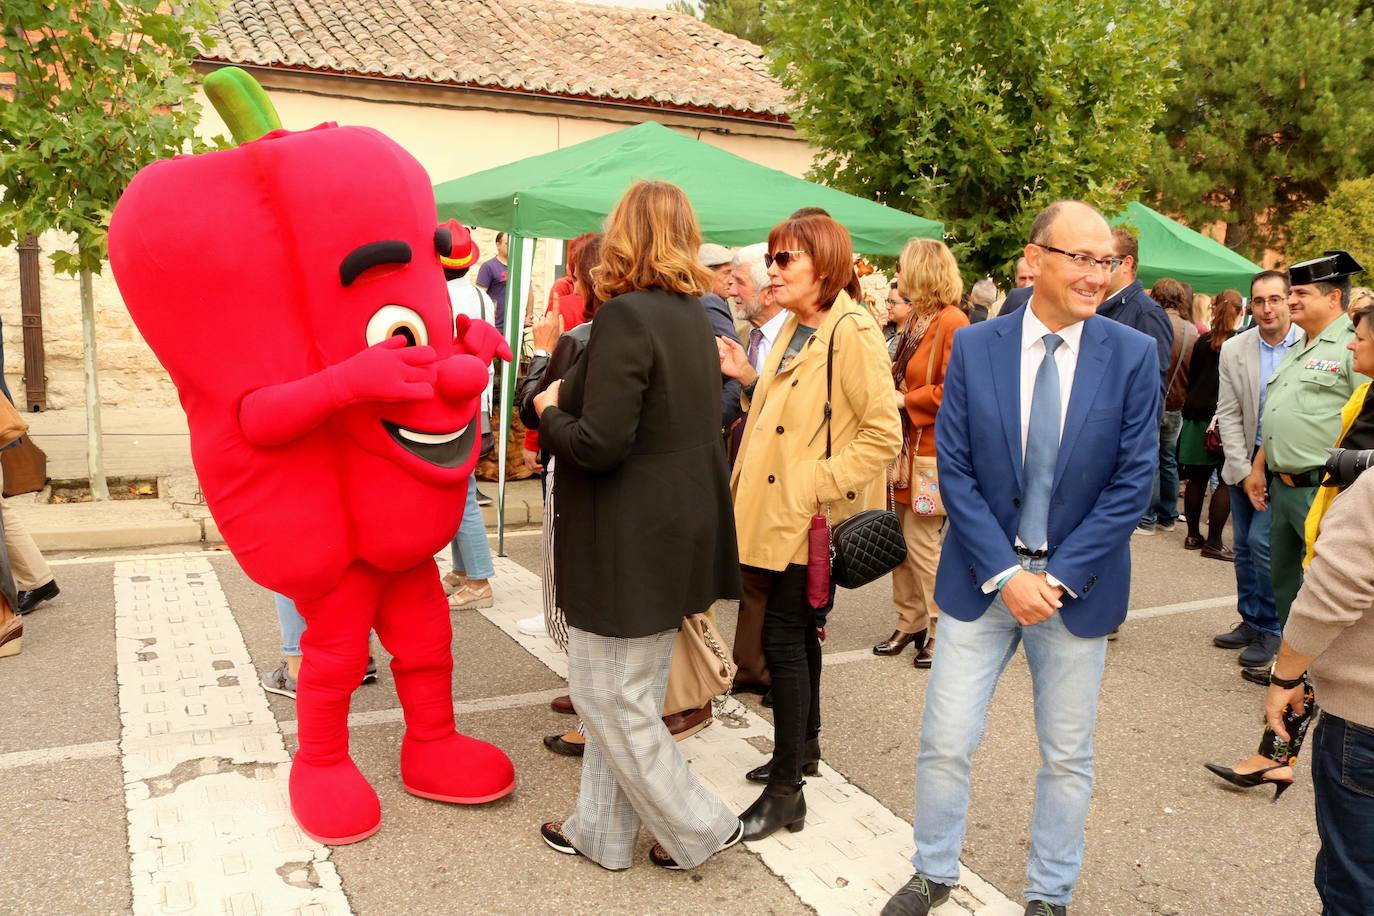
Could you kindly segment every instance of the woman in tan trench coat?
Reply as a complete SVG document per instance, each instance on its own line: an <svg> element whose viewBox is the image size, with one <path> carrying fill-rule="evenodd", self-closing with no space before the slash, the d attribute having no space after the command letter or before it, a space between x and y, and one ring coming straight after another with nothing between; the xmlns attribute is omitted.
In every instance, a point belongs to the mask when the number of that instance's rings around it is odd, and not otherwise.
<svg viewBox="0 0 1374 916"><path fill-rule="evenodd" d="M790 312L761 374L753 373L738 342L719 338L722 372L743 382L749 417L731 479L742 577L766 595L762 643L773 685L775 749L772 761L747 776L768 786L743 816L746 839L758 839L785 825L795 832L805 823L802 771L813 774L819 758L819 693L821 654L813 610L806 597L807 536L813 515L828 511L833 525L863 510L885 506L885 470L900 448L901 425L893 392L885 339L870 314L859 303L850 236L830 217L812 216L782 222L770 232L768 261L771 289L778 303ZM827 349L833 344L830 434L833 454L827 461L825 415Z"/></svg>

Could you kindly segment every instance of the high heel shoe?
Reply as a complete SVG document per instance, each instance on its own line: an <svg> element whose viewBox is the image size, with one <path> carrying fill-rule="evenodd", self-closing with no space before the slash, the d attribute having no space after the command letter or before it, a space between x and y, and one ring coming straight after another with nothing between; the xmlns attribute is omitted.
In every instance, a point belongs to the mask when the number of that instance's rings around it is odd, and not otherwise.
<svg viewBox="0 0 1374 916"><path fill-rule="evenodd" d="M819 762L821 757L818 736L807 740L803 749L803 758L802 771L804 776L817 776L819 772ZM771 758L768 762L747 772L745 778L749 781L764 784L768 783L773 762Z"/></svg>
<svg viewBox="0 0 1374 916"><path fill-rule="evenodd" d="M1281 796L1293 783L1293 779L1281 780L1264 778L1266 774L1288 765L1278 765L1270 767L1251 773L1239 773L1231 768L1209 763L1204 764L1206 769L1235 786L1246 789L1255 787L1265 783L1274 784L1275 790L1273 801L1277 802Z"/></svg>
<svg viewBox="0 0 1374 916"><path fill-rule="evenodd" d="M899 655L907 645L914 642L918 650L925 644L926 630L913 633L906 633L895 630L887 640L872 647L873 654L881 656L892 656Z"/></svg>
<svg viewBox="0 0 1374 916"><path fill-rule="evenodd" d="M743 838L747 841L759 840L770 835L784 825L793 834L803 829L805 824L806 806L801 786L774 786L770 785L740 817L744 828Z"/></svg>

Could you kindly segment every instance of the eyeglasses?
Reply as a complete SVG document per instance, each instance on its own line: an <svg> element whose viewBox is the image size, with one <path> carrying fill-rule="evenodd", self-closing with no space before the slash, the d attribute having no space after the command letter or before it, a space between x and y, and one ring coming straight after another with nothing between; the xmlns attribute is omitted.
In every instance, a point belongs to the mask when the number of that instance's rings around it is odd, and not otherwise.
<svg viewBox="0 0 1374 916"><path fill-rule="evenodd" d="M1266 306L1278 307L1286 304L1288 297L1285 295L1275 295L1268 297L1252 297L1251 302L1252 308Z"/></svg>
<svg viewBox="0 0 1374 916"><path fill-rule="evenodd" d="M764 259L766 267L771 267L775 262L781 270L786 270L791 263L807 253L803 250L782 250L775 253L769 252L764 255Z"/></svg>
<svg viewBox="0 0 1374 916"><path fill-rule="evenodd" d="M1086 274L1099 269L1106 271L1109 275L1114 273L1123 265L1123 259L1118 257L1100 259L1094 258L1086 254L1072 252L1039 243L1032 243L1045 250L1062 255L1069 259L1074 267Z"/></svg>

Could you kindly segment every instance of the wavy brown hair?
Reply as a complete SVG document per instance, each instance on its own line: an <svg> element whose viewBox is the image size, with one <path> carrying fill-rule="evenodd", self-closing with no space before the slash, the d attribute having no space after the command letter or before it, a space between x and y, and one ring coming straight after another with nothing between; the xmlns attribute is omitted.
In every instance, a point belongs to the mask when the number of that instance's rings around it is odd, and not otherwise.
<svg viewBox="0 0 1374 916"><path fill-rule="evenodd" d="M1171 278L1162 278L1154 283L1150 291L1150 297L1156 301L1165 311L1176 315L1186 321L1192 321L1192 296L1188 287L1178 281Z"/></svg>
<svg viewBox="0 0 1374 916"><path fill-rule="evenodd" d="M1210 346L1215 351L1219 351L1223 343L1233 335L1238 321L1243 309L1243 300L1241 294L1233 289L1227 289L1217 294L1212 301L1212 312L1210 330Z"/></svg>
<svg viewBox="0 0 1374 916"><path fill-rule="evenodd" d="M599 263L590 270L596 299L605 301L631 291L652 288L689 296L702 296L712 288L713 274L696 260L701 238L699 226L687 196L676 185L661 181L638 181L629 188L609 217L602 243Z"/></svg>

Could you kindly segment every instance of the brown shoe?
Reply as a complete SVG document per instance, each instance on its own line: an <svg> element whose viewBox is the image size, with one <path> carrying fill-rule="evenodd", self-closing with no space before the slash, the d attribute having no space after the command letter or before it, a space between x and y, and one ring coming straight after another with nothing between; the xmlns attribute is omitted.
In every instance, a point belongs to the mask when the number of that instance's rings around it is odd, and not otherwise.
<svg viewBox="0 0 1374 916"><path fill-rule="evenodd" d="M1223 545L1219 546L1205 545L1201 548L1201 557L1227 562L1234 562L1235 556L1232 549Z"/></svg>
<svg viewBox="0 0 1374 916"><path fill-rule="evenodd" d="M688 710L663 717L664 724L669 730L675 741L681 741L698 732L712 721L712 706L709 702L697 710Z"/></svg>
<svg viewBox="0 0 1374 916"><path fill-rule="evenodd" d="M564 714L575 714L575 710L569 695L563 695L555 698L550 702L550 706L553 711Z"/></svg>
<svg viewBox="0 0 1374 916"><path fill-rule="evenodd" d="M900 654L908 644L915 642L918 648L925 642L926 630L914 633L908 633L895 630L887 640L872 647L873 654L881 656L894 656Z"/></svg>
<svg viewBox="0 0 1374 916"><path fill-rule="evenodd" d="M585 748L585 737L575 728L561 735L546 736L543 740L544 745L551 751L562 756L573 756L578 757L583 756Z"/></svg>
<svg viewBox="0 0 1374 916"><path fill-rule="evenodd" d="M0 627L0 658L20 655L22 646L23 628L22 617L14 616L5 624Z"/></svg>
<svg viewBox="0 0 1374 916"><path fill-rule="evenodd" d="M935 637L936 621L932 620L928 629L929 637L924 641L913 662L915 669L928 669L932 667L935 648Z"/></svg>

